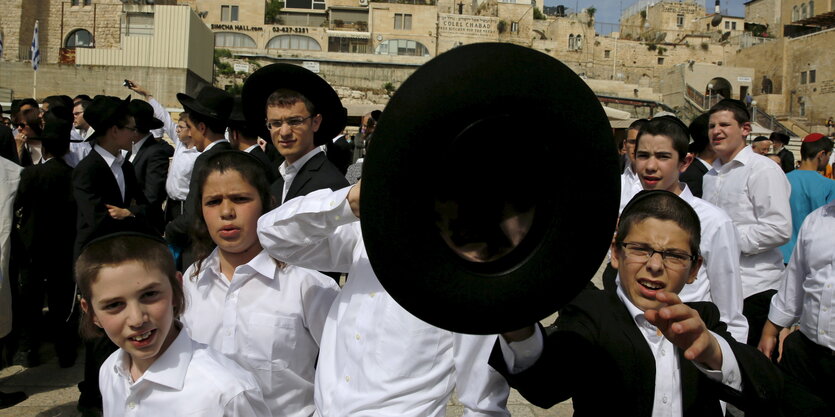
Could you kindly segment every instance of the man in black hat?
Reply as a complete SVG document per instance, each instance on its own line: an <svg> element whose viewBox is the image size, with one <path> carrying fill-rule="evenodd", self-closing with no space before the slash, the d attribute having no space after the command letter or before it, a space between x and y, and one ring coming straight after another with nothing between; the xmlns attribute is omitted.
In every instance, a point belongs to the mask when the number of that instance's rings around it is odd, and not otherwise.
<svg viewBox="0 0 835 417"><path fill-rule="evenodd" d="M145 212L148 202L137 182L132 164L125 159L123 151L129 151L137 131L135 120L128 112L129 99L123 100L116 97L98 96L85 112L85 118L95 131L91 139L94 143L93 151L79 163L73 172L74 193L78 208L77 237L74 251L77 257L82 247L95 235L102 234L106 231L116 232L125 229L125 222L145 221Z"/></svg>
<svg viewBox="0 0 835 417"><path fill-rule="evenodd" d="M688 152L694 156L693 162L688 167L679 177L680 181L685 182L692 192L694 196L701 198L703 193L702 188L702 180L704 175L709 171L716 156L715 152L708 144L707 128L709 115L706 113L699 116L691 122L688 128L692 141L689 145Z"/></svg>
<svg viewBox="0 0 835 417"><path fill-rule="evenodd" d="M212 154L224 150L232 149L231 144L225 138L224 134L234 103L233 97L223 90L206 85L195 98L182 93L177 93L177 98L184 107L189 116L186 120L194 146L201 154L196 158L192 172L197 174ZM195 200L197 192L196 175L192 175L188 194L184 204L185 212L167 225L165 229L165 237L170 244L184 249L182 257L182 264L184 268L190 265L193 260L191 256L189 232L195 213L198 204Z"/></svg>
<svg viewBox="0 0 835 417"><path fill-rule="evenodd" d="M68 152L71 122L51 112L44 114L44 129L40 137L45 163L28 166L22 172L14 209L20 213L18 228L23 242L25 257L17 261L26 263L26 279L21 281L21 327L23 339L23 349L29 355L28 362L37 362L37 354L42 335L53 334L59 366L64 367L72 366L75 360L78 337L75 318L69 320L74 300L73 257L73 246L75 239L76 204L73 196L72 169L62 157ZM46 328L41 323L44 295L46 293L49 309Z"/></svg>
<svg viewBox="0 0 835 417"><path fill-rule="evenodd" d="M164 231L165 223L162 206L167 197L165 185L169 166L169 159L173 156L174 150L168 143L152 135L151 130L158 129L163 126L163 122L156 118L152 106L143 100L135 99L129 104L128 108L136 123L139 140L135 141L127 157L134 167L138 183L148 201L148 207L146 211L147 218L151 224L160 234Z"/></svg>
<svg viewBox="0 0 835 417"><path fill-rule="evenodd" d="M795 169L795 160L792 152L785 148L788 144L790 140L789 136L787 134L779 132L772 132L769 138L773 142L774 153L780 157L781 161L780 165L784 172L785 173L789 173Z"/></svg>
<svg viewBox="0 0 835 417"><path fill-rule="evenodd" d="M71 130L70 145L70 152L68 155L72 160L67 162L74 167L89 154L93 146L89 140L94 131L84 118L84 112L88 106L92 103L92 100L80 99L75 104L72 110L73 122L74 129Z"/></svg>
<svg viewBox="0 0 835 417"><path fill-rule="evenodd" d="M269 136L285 160L279 167L279 176L270 189L279 203L325 188L336 190L348 185L344 176L328 159L320 148L343 130L347 119L346 112L333 88L319 76L299 66L288 64L272 64L258 70L249 77L244 85L242 93L246 119L253 125L266 124Z"/></svg>
<svg viewBox="0 0 835 417"><path fill-rule="evenodd" d="M258 143L258 134L259 130L248 124L244 116L243 107L240 96L234 96L234 107L229 119L229 138L233 148L239 150L249 153L258 159L264 167L269 182L273 183L276 179L278 175L277 167L273 163Z"/></svg>

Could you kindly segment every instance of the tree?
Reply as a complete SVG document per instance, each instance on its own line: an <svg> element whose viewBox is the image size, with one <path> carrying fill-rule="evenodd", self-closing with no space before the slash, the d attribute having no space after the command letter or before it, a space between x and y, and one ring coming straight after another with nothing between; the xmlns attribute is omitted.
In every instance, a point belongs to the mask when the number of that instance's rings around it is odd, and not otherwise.
<svg viewBox="0 0 835 417"><path fill-rule="evenodd" d="M265 24L280 24L281 20L279 16L280 11L284 6L284 2L279 0L269 0L266 5L265 14Z"/></svg>

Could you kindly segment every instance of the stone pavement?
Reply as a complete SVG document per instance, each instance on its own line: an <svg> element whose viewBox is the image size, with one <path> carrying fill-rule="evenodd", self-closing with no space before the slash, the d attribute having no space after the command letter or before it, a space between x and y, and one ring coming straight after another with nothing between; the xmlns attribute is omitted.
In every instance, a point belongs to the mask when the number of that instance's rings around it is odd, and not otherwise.
<svg viewBox="0 0 835 417"><path fill-rule="evenodd" d="M44 344L40 354L44 362L40 366L28 369L17 365L0 370L0 392L24 391L30 398L16 406L0 411L0 417L76 417L81 415L75 408L79 393L76 385L83 377L83 350L79 353L77 362L73 367L65 369L59 368L50 344ZM516 391L512 390L508 403L508 408L513 417L570 417L573 413L570 399L547 410L532 405L523 399ZM448 407L448 417L460 417L463 413L463 407L453 398ZM601 267L592 281L602 289L601 275L603 268ZM545 325L550 325L555 320L556 314L541 321Z"/></svg>

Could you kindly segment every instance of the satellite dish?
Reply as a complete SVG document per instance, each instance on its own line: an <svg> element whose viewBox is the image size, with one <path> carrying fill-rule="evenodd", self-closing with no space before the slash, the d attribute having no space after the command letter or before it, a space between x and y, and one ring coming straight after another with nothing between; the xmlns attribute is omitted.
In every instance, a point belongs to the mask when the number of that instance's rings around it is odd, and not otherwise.
<svg viewBox="0 0 835 417"><path fill-rule="evenodd" d="M722 16L720 13L716 13L711 20L711 26L716 27L720 24L722 20Z"/></svg>
<svg viewBox="0 0 835 417"><path fill-rule="evenodd" d="M723 33L719 40L720 43L723 42L727 41L731 33L730 31Z"/></svg>

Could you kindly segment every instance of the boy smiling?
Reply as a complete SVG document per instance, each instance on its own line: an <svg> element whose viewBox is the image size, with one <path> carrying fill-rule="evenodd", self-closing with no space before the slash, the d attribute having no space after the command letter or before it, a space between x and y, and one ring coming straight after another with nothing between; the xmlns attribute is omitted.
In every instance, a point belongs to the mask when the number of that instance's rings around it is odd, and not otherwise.
<svg viewBox="0 0 835 417"><path fill-rule="evenodd" d="M586 290L560 312L555 331L545 336L542 328L534 326L503 334L489 361L523 396L534 404L546 408L571 397L576 415L611 415L649 416L653 415L722 416L719 398L750 412L773 410L780 396L782 381L776 368L757 351L734 340L719 319L719 313L713 304L701 302L684 304L676 293L695 279L701 264L699 253L700 231L698 216L686 202L671 193L660 191L641 191L625 208L621 216L615 241L612 245L612 265L619 270L620 280L616 291ZM606 401L600 401L600 392L606 392Z"/></svg>

